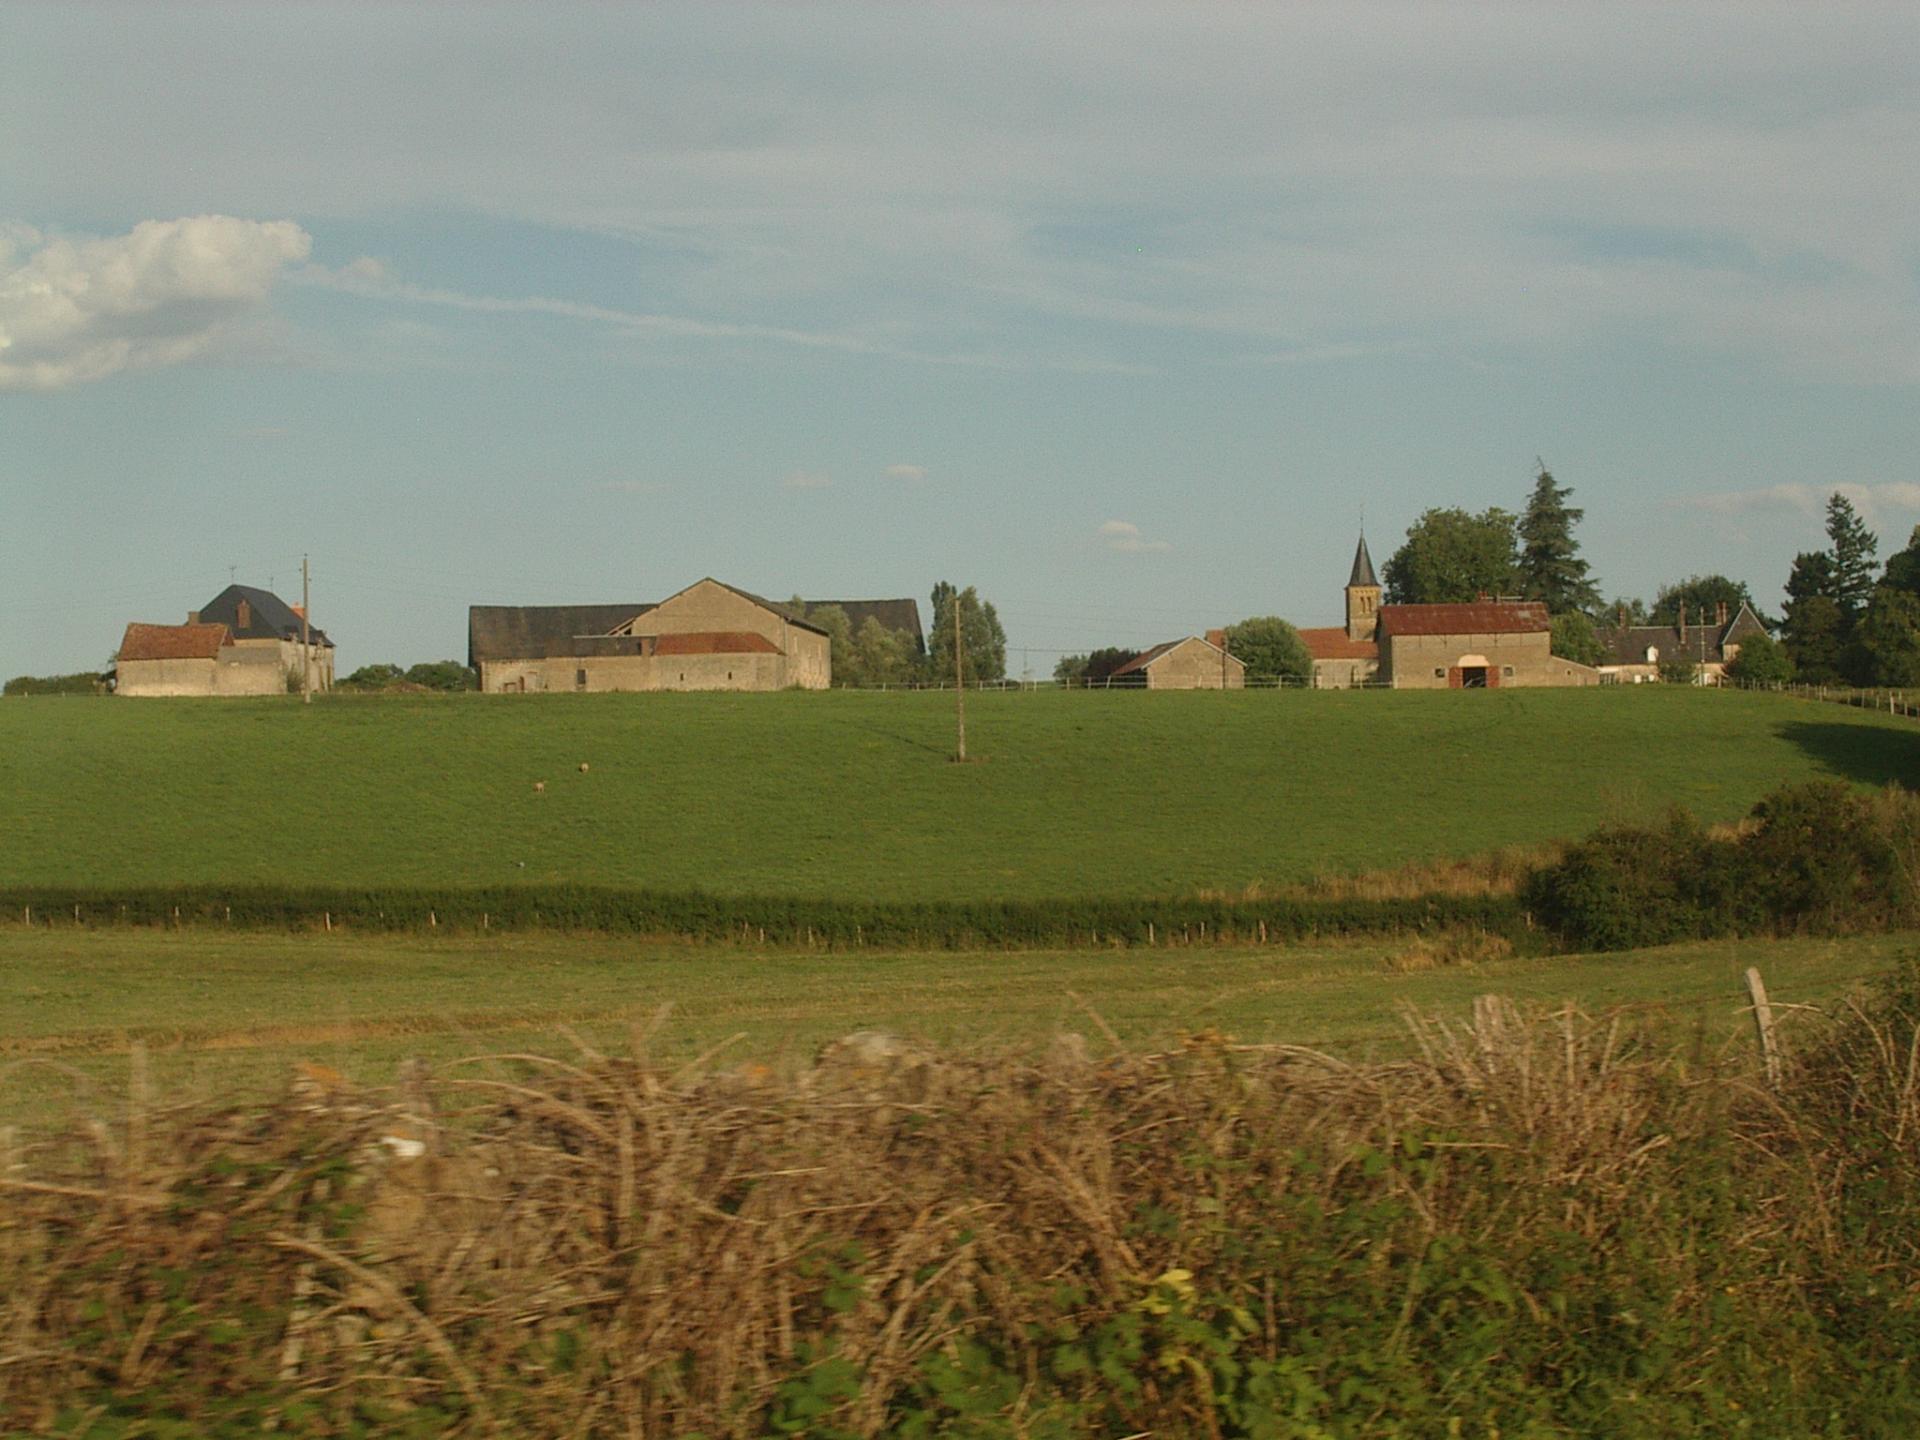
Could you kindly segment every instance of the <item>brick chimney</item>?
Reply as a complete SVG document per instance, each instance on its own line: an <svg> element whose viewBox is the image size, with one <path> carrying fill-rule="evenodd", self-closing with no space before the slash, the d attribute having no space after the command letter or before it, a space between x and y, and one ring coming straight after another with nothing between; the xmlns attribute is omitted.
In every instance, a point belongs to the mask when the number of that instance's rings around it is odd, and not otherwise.
<svg viewBox="0 0 1920 1440"><path fill-rule="evenodd" d="M1719 601L1716 607L1716 625L1723 628L1728 622L1728 604L1724 601Z"/></svg>
<svg viewBox="0 0 1920 1440"><path fill-rule="evenodd" d="M197 624L201 622L201 612L197 610L188 611L186 624Z"/></svg>
<svg viewBox="0 0 1920 1440"><path fill-rule="evenodd" d="M1678 608L1678 620L1677 629L1683 638L1687 625L1687 609L1685 601L1680 601Z"/></svg>
<svg viewBox="0 0 1920 1440"><path fill-rule="evenodd" d="M1205 637L1206 641L1217 648L1226 649L1226 631L1223 627L1207 630Z"/></svg>

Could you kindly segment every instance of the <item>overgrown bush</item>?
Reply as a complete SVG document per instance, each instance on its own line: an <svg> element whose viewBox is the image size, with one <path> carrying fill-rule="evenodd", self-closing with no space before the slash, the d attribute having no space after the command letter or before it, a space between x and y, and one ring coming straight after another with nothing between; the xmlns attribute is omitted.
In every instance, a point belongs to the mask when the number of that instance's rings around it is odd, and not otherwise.
<svg viewBox="0 0 1920 1440"><path fill-rule="evenodd" d="M8 696L49 695L91 695L104 693L105 685L99 673L81 672L72 674L45 676L22 675L10 678L0 688L0 695Z"/></svg>
<svg viewBox="0 0 1920 1440"><path fill-rule="evenodd" d="M1920 1086L1913 1043L1919 985L1911 980L1829 1022L1800 1018L1782 1087L1766 1093L1750 1054L1707 1070L1604 1017L1532 1016L1487 1000L1469 1026L1419 1023L1414 1061L1366 1067L1199 1034L1174 1054L1094 1056L1069 1036L1042 1055L995 1059L847 1041L785 1079L752 1065L717 1076L589 1055L566 1062L500 1058L371 1093L311 1066L280 1105L193 1114L128 1103L29 1144L0 1131L1 1431L114 1440L137 1436L769 1435L1346 1440L1364 1437L1855 1437L1902 1440L1920 1431Z"/></svg>
<svg viewBox="0 0 1920 1440"><path fill-rule="evenodd" d="M1920 852L1920 802L1901 790L1870 798L1836 782L1820 781L1784 788L1758 802L1748 822L1732 834L1710 835L1690 816L1676 809L1661 826L1610 826L1568 849L1561 861L1537 871L1524 890L1525 904L1534 917L1570 943L1597 950L1639 948L1690 939L1750 934L1840 934L1883 929L1920 919L1915 858Z"/></svg>

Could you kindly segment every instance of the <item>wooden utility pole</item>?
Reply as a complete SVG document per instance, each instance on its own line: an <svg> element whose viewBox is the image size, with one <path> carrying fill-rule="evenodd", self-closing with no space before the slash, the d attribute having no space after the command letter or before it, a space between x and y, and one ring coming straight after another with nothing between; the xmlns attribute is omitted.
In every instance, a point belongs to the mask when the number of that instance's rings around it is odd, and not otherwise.
<svg viewBox="0 0 1920 1440"><path fill-rule="evenodd" d="M302 606L301 610L302 676L303 703L310 705L312 697L312 661L310 639L310 580L308 558L303 553L302 566Z"/></svg>
<svg viewBox="0 0 1920 1440"><path fill-rule="evenodd" d="M950 600L951 615L954 633L954 656L956 687L957 740L956 763L965 763L967 759L964 701L964 680L961 593L958 587L954 587Z"/></svg>

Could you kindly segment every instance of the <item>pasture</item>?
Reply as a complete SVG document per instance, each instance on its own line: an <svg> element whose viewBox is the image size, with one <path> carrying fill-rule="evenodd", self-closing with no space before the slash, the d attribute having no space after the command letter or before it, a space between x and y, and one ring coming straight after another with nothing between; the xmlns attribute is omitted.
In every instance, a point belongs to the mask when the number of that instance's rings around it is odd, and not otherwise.
<svg viewBox="0 0 1920 1440"><path fill-rule="evenodd" d="M904 693L326 697L320 702L31 699L0 702L0 885L309 885L467 888L536 882L878 900L1036 899L1227 892L1538 844L1682 804L1708 820L1733 819L1779 783L1831 774L1865 786L1920 779L1920 736L1910 721L1768 695L1665 687L1485 692L1000 693L969 696L969 744L982 763L952 766L952 695Z"/></svg>
<svg viewBox="0 0 1920 1440"><path fill-rule="evenodd" d="M1303 1045L1354 1057L1398 1053L1406 1042L1405 1012L1464 1016L1476 995L1493 992L1530 1005L1630 1010L1681 1040L1746 1043L1742 970L1758 964L1782 1004L1826 1004L1915 950L1914 936L1700 943L1602 956L1517 957L1465 944L1452 956L1415 937L1272 948L1230 947L920 954L763 952L751 947L644 944L603 936L359 936L0 926L0 1118L47 1118L75 1102L82 1110L117 1109L133 1042L145 1046L156 1100L212 1103L280 1091L298 1061L320 1062L363 1084L385 1084L402 1058L419 1055L435 1064L502 1051L573 1055L577 1038L614 1055L630 1051L636 1028L649 1029L649 1052L677 1063L804 1065L824 1041L864 1027L975 1053L1031 1049L1063 1029L1146 1048L1176 1044L1181 1034L1211 1027L1247 1043Z"/></svg>

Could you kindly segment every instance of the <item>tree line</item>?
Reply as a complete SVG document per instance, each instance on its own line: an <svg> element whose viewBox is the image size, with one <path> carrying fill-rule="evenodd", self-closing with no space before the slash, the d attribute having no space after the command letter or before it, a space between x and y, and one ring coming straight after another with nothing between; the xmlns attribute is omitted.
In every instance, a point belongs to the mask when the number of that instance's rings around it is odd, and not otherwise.
<svg viewBox="0 0 1920 1440"><path fill-rule="evenodd" d="M810 604L796 595L784 606L791 614L827 631L833 684L854 687L951 683L955 674L955 614L959 615L962 677L966 683L995 682L1006 678L1007 637L993 604L982 599L973 585L962 590L944 579L936 583L930 595L932 616L925 655L917 652L909 636L868 616L856 631L843 607L833 604Z"/></svg>

